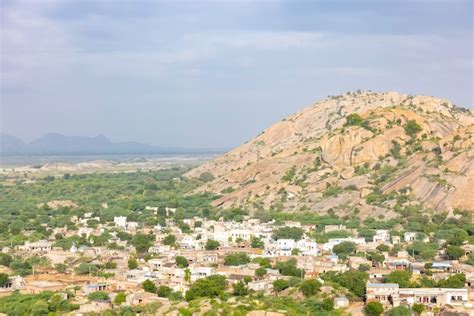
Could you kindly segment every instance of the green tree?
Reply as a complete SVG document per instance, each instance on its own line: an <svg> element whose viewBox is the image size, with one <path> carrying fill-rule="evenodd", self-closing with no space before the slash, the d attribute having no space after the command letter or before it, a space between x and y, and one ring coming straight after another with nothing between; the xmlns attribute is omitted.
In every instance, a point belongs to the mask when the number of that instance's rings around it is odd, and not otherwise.
<svg viewBox="0 0 474 316"><path fill-rule="evenodd" d="M132 270L138 268L138 263L136 259L132 257L130 259L129 257L128 264L128 268Z"/></svg>
<svg viewBox="0 0 474 316"><path fill-rule="evenodd" d="M217 241L209 239L210 240L207 240L205 247L206 250L213 250L217 249L220 245L221 244Z"/></svg>
<svg viewBox="0 0 474 316"><path fill-rule="evenodd" d="M279 270L280 274L287 276L292 276L302 278L304 275L304 270L302 269L297 268L297 263L296 259L293 258L286 261L280 261L276 263L275 268L275 269Z"/></svg>
<svg viewBox="0 0 474 316"><path fill-rule="evenodd" d="M233 284L233 295L236 296L244 296L248 295L249 291L245 283L241 281L237 282L238 283Z"/></svg>
<svg viewBox="0 0 474 316"><path fill-rule="evenodd" d="M415 303L414 305L413 303L412 309L417 315L421 315L421 314L425 309L425 305L423 304Z"/></svg>
<svg viewBox="0 0 474 316"><path fill-rule="evenodd" d="M355 243L347 241L345 241L338 244L333 247L333 252L338 255L338 257L342 258L343 259L347 258L349 255L354 253L356 249L356 247Z"/></svg>
<svg viewBox="0 0 474 316"><path fill-rule="evenodd" d="M304 235L304 231L302 228L296 227L281 227L273 231L272 238L275 240L282 239L286 239L301 240Z"/></svg>
<svg viewBox="0 0 474 316"><path fill-rule="evenodd" d="M389 246L384 244L381 244L377 246L376 249L381 252L387 252L391 249L390 248Z"/></svg>
<svg viewBox="0 0 474 316"><path fill-rule="evenodd" d="M306 298L314 295L320 290L321 284L318 280L314 279L310 279L310 280L304 280L300 286L300 290Z"/></svg>
<svg viewBox="0 0 474 316"><path fill-rule="evenodd" d="M407 288L412 287L410 280L412 275L410 271L404 270L395 270L390 273L386 276L385 281L387 283L395 283L399 284L400 288Z"/></svg>
<svg viewBox="0 0 474 316"><path fill-rule="evenodd" d="M114 304L116 305L120 305L126 301L126 294L123 292L119 292L116 296L114 300Z"/></svg>
<svg viewBox="0 0 474 316"><path fill-rule="evenodd" d="M463 256L464 256L465 252L464 251L461 247L452 245L448 245L446 249L446 254L450 260L457 260Z"/></svg>
<svg viewBox="0 0 474 316"><path fill-rule="evenodd" d="M238 253L231 253L225 256L224 259L224 265L229 266L236 266L245 264L250 262L250 259L246 253L240 252Z"/></svg>
<svg viewBox="0 0 474 316"><path fill-rule="evenodd" d="M10 264L13 260L11 256L7 254L1 253L0 254L0 265L2 265L6 267L9 267Z"/></svg>
<svg viewBox="0 0 474 316"><path fill-rule="evenodd" d="M386 314L386 315L391 316L412 316L412 312L411 311L408 307L403 306L399 306L389 310Z"/></svg>
<svg viewBox="0 0 474 316"><path fill-rule="evenodd" d="M199 180L203 181L204 182L209 182L213 180L214 180L215 177L214 177L212 173L208 172L204 172L199 175Z"/></svg>
<svg viewBox="0 0 474 316"><path fill-rule="evenodd" d="M156 293L157 291L156 284L155 286L154 282L149 279L146 279L142 284L142 288L147 292L152 293Z"/></svg>
<svg viewBox="0 0 474 316"><path fill-rule="evenodd" d="M286 280L282 279L278 279L273 282L273 291L277 294L282 291L289 287L289 282Z"/></svg>
<svg viewBox="0 0 474 316"><path fill-rule="evenodd" d="M42 300L38 300L32 304L31 307L31 314L35 316L40 316L47 315L49 312L49 308L48 303Z"/></svg>
<svg viewBox="0 0 474 316"><path fill-rule="evenodd" d="M463 273L459 273L457 274L451 275L447 278L438 282L437 286L443 288L463 288L465 284L466 278L465 274Z"/></svg>
<svg viewBox="0 0 474 316"><path fill-rule="evenodd" d="M163 240L163 244L165 245L169 245L171 246L175 244L176 242L176 236L172 234L170 234L166 236Z"/></svg>
<svg viewBox="0 0 474 316"><path fill-rule="evenodd" d="M377 316L382 314L383 312L383 307L381 303L377 302L370 302L364 307L364 311L366 315L371 316Z"/></svg>
<svg viewBox="0 0 474 316"><path fill-rule="evenodd" d="M267 270L265 268L261 267L259 267L259 268L255 270L255 275L260 278L261 278L267 274Z"/></svg>
<svg viewBox="0 0 474 316"><path fill-rule="evenodd" d="M412 137L415 137L418 133L422 131L422 127L414 120L409 120L404 126L404 127L406 134Z"/></svg>
<svg viewBox="0 0 474 316"><path fill-rule="evenodd" d="M355 113L352 113L346 116L346 126L360 126L362 125L364 121L363 119L359 114Z"/></svg>
<svg viewBox="0 0 474 316"><path fill-rule="evenodd" d="M139 233L138 233L133 236L131 243L139 253L146 253L148 250L153 244L154 239L153 235L147 235Z"/></svg>
<svg viewBox="0 0 474 316"><path fill-rule="evenodd" d="M109 299L108 293L101 291L95 291L97 292L92 292L88 294L88 299L91 301L104 301Z"/></svg>
<svg viewBox="0 0 474 316"><path fill-rule="evenodd" d="M227 282L225 277L220 275L213 275L208 277L196 280L190 288L186 293L185 297L188 302L196 298L202 297L206 297L213 298L223 294L227 286Z"/></svg>
<svg viewBox="0 0 474 316"><path fill-rule="evenodd" d="M176 263L179 268L184 268L188 267L189 263L188 265L188 260L183 256L176 256Z"/></svg>
<svg viewBox="0 0 474 316"><path fill-rule="evenodd" d="M254 248L258 248L263 249L264 247L264 243L262 239L257 237L253 237L251 240L251 247Z"/></svg>
<svg viewBox="0 0 474 316"><path fill-rule="evenodd" d="M162 285L158 287L157 293L159 297L163 297L167 298L170 297L173 292L173 290L169 287L165 285Z"/></svg>
<svg viewBox="0 0 474 316"><path fill-rule="evenodd" d="M9 277L8 275L4 273L0 273L0 287L2 287L6 285L9 281Z"/></svg>

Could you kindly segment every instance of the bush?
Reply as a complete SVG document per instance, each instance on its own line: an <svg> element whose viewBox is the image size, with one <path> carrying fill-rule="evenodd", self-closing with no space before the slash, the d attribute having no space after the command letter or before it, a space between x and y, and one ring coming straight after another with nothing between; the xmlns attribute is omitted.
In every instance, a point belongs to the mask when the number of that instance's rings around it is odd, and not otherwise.
<svg viewBox="0 0 474 316"><path fill-rule="evenodd" d="M382 314L384 309L383 308L382 304L378 302L370 302L364 307L364 311L366 315L371 316L377 316Z"/></svg>
<svg viewBox="0 0 474 316"><path fill-rule="evenodd" d="M447 255L450 260L457 260L463 256L464 256L465 252L464 251L461 247L457 246L453 246L451 245L447 247L446 252Z"/></svg>
<svg viewBox="0 0 474 316"><path fill-rule="evenodd" d="M217 241L209 239L210 240L207 240L205 247L206 250L213 250L217 249L220 245L221 244Z"/></svg>
<svg viewBox="0 0 474 316"><path fill-rule="evenodd" d="M156 284L155 286L154 282L148 279L142 283L142 288L147 292L152 293L156 293L157 291Z"/></svg>
<svg viewBox="0 0 474 316"><path fill-rule="evenodd" d="M185 257L181 256L176 256L176 263L179 268L185 268L189 266L188 261Z"/></svg>
<svg viewBox="0 0 474 316"><path fill-rule="evenodd" d="M320 290L321 284L318 280L314 279L309 279L311 280L305 280L300 286L300 290L306 298L314 295Z"/></svg>
<svg viewBox="0 0 474 316"><path fill-rule="evenodd" d="M88 294L88 299L91 301L101 301L108 300L109 298L108 293L100 291L96 291Z"/></svg>
<svg viewBox="0 0 474 316"><path fill-rule="evenodd" d="M224 257L224 265L231 266L236 266L245 264L250 262L250 259L246 253L241 252L239 253L233 253L229 254Z"/></svg>
<svg viewBox="0 0 474 316"><path fill-rule="evenodd" d="M412 312L411 311L408 307L403 306L399 306L389 310L386 314L386 315L391 316L412 316Z"/></svg>
<svg viewBox="0 0 474 316"><path fill-rule="evenodd" d="M414 120L409 120L404 126L404 127L406 134L412 137L417 136L415 135L422 131L422 127Z"/></svg>
<svg viewBox="0 0 474 316"><path fill-rule="evenodd" d="M355 243L347 241L345 241L338 244L333 247L333 252L339 256L339 257L344 259L351 254L355 253L356 247Z"/></svg>
<svg viewBox="0 0 474 316"><path fill-rule="evenodd" d="M296 227L281 227L273 231L272 237L274 240L283 239L292 239L297 241L298 240L302 239L303 235L304 235L304 231L302 228Z"/></svg>
<svg viewBox="0 0 474 316"><path fill-rule="evenodd" d="M288 288L289 286L289 282L286 280L282 279L278 279L273 282L273 291L277 293L282 291Z"/></svg>
<svg viewBox="0 0 474 316"><path fill-rule="evenodd" d="M218 275L213 275L208 277L200 279L194 282L190 289L186 293L185 297L187 301L193 300L193 299L201 297L206 297L213 298L223 294L227 286L227 282L224 276Z"/></svg>

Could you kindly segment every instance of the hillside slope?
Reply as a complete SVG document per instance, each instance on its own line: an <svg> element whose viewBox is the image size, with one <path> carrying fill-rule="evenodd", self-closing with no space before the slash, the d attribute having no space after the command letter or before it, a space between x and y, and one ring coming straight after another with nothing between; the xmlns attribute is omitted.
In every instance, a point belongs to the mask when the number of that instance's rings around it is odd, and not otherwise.
<svg viewBox="0 0 474 316"><path fill-rule="evenodd" d="M418 205L438 211L451 211L456 208L474 210L474 117L473 111L454 106L450 101L426 96L415 96L397 93L356 92L338 96L331 96L275 124L255 138L227 153L187 173L188 178L210 173L215 178L197 190L221 194L214 204L225 208L237 206L252 210L267 209L292 211L309 210L320 212L329 211L344 214L351 210L362 216L392 217L394 211Z"/></svg>

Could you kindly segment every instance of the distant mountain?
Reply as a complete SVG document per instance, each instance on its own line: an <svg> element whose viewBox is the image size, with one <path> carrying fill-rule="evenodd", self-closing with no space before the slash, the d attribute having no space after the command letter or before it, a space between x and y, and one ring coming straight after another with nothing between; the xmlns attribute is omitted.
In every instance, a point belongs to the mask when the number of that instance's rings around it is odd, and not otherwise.
<svg viewBox="0 0 474 316"><path fill-rule="evenodd" d="M26 144L20 139L14 136L13 136L1 133L3 134L0 134L0 151L1 153L5 153L9 152L14 154L22 152Z"/></svg>
<svg viewBox="0 0 474 316"><path fill-rule="evenodd" d="M208 152L213 150L200 149L155 147L151 145L134 142L113 142L103 135L99 135L94 137L80 136L67 136L56 133L49 133L27 144L17 137L2 133L0 136L0 153L4 155L45 155L64 154L68 155L95 154L152 154L193 153Z"/></svg>

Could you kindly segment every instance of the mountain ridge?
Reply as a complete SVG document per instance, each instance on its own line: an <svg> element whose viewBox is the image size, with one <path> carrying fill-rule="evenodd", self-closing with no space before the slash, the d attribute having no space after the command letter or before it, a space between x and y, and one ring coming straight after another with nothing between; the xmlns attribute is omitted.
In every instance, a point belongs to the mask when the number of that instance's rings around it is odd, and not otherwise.
<svg viewBox="0 0 474 316"><path fill-rule="evenodd" d="M112 142L105 136L101 134L92 137L86 136L68 136L58 133L48 133L28 143L24 142L20 138L7 134L2 133L0 136L0 153L3 155L62 155L105 154L163 154L186 153L201 153L218 151L213 149L159 147L137 142Z"/></svg>
<svg viewBox="0 0 474 316"><path fill-rule="evenodd" d="M395 216L393 209L405 208L410 204L419 204L435 211L452 211L456 208L474 210L474 199L469 189L474 183L474 116L472 110L457 107L448 100L425 96L416 96L394 92L365 92L359 91L338 96L331 96L296 113L271 126L255 138L217 158L187 173L187 177L197 177L204 173L210 173L215 179L198 189L222 195L213 204L226 208L233 207L244 207L253 210L307 210L319 212L335 211L344 214L346 209L359 212L363 215ZM349 124L349 118L353 114L360 121Z"/></svg>

